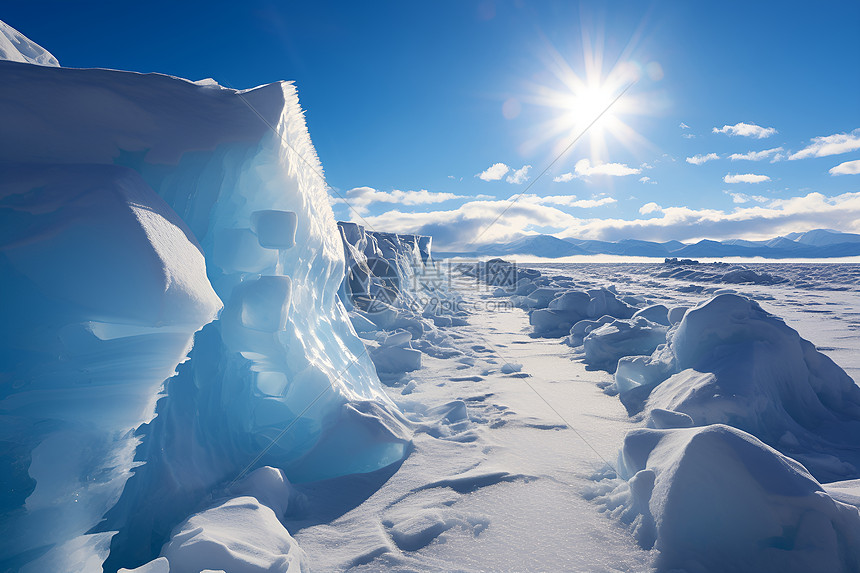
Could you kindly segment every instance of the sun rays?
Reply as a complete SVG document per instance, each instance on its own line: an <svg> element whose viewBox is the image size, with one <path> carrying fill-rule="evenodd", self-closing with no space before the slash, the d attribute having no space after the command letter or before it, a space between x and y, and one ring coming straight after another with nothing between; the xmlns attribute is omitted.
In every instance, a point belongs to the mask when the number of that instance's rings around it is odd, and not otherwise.
<svg viewBox="0 0 860 573"><path fill-rule="evenodd" d="M622 52L611 65L607 66L605 60L607 56L602 30L598 25L596 37L592 39L587 29L582 29L581 54L564 55L546 38L539 57L545 72L538 75L541 79L527 83L524 102L550 110L549 118L534 126L526 146L533 149L550 143L552 154L560 154L573 138L588 129L583 140L588 142L588 156L591 161L597 163L609 160L609 141L619 143L632 152L651 145L630 123L631 117L652 114L653 103L648 100L652 97L639 85L640 79L660 80L663 71L655 61L642 66L633 56L640 34L635 34Z"/></svg>

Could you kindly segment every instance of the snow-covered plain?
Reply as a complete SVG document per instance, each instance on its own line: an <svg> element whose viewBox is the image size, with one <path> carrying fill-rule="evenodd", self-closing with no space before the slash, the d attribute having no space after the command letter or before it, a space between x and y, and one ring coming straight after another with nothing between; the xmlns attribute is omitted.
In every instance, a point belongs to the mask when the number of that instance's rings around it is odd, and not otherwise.
<svg viewBox="0 0 860 573"><path fill-rule="evenodd" d="M682 570L689 571L855 571L860 565L858 496L857 468L824 463L817 481L801 464L730 424L714 424L657 407L631 417L616 396L615 379L603 362L593 366L582 346L571 348L559 338L536 337L525 311L499 295L498 287L460 278L459 290L470 313L469 326L449 330L463 356L425 360L423 369L389 381L389 392L416 428L413 451L398 471L377 489L368 486L368 498L356 507L344 500L331 504L331 491L347 487L343 481L303 492L326 516L323 520L298 517L287 524L310 558L323 570L604 571ZM728 303L756 307L731 291L758 300L763 312L787 318L765 320L785 336L790 326L801 337L820 344L817 349L855 376L860 369L856 350L860 342L860 292L856 280L860 265L748 265L746 270L785 278L760 284L665 278L674 268L663 264L561 265L536 268L554 283L593 291L611 286L619 298L646 310L628 322L647 320L654 326L680 322L685 310L726 295ZM832 455L854 460L859 449L849 438L842 448L819 444L821 457L806 459L812 465ZM792 409L773 395L750 402ZM825 384L840 384L838 365ZM794 443L781 449L809 454ZM702 268L716 273L731 269L710 265ZM827 476L828 467L843 472ZM767 353L754 357L767 363ZM850 410L850 400L839 405Z"/></svg>

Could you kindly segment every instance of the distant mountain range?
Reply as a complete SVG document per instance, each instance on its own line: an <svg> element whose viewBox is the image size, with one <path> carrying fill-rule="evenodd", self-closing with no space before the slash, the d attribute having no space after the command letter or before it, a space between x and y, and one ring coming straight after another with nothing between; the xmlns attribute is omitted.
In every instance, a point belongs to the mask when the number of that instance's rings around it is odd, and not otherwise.
<svg viewBox="0 0 860 573"><path fill-rule="evenodd" d="M534 235L524 237L512 242L487 245L468 253L434 253L438 257L465 255L492 256L525 255L553 258L580 255L592 255L599 254L650 257L759 257L775 259L788 258L827 258L853 256L860 256L860 234L846 233L823 229L794 233L764 241L751 241L735 239L721 241L703 240L689 245L678 241L657 242L629 239L613 242L570 238L560 239L551 235Z"/></svg>

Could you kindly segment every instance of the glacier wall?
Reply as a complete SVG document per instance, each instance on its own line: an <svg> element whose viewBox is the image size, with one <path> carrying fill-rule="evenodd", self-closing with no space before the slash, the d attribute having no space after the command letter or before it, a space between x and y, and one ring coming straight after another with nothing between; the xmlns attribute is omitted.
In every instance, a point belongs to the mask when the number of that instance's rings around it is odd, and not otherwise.
<svg viewBox="0 0 860 573"><path fill-rule="evenodd" d="M3 382L0 398L0 474L5 482L0 497L0 521L3 525L0 562L17 569L16 555L37 554L82 535L100 522L106 510L116 502L130 473L138 440L134 431L151 420L159 388L188 353L194 332L214 318L222 305L206 278L204 259L187 227L134 171L111 165L39 165L0 166L0 279L4 300L0 308L0 376ZM75 570L62 551L49 554L35 570ZM107 545L105 536L90 536L83 545Z"/></svg>
<svg viewBox="0 0 860 573"><path fill-rule="evenodd" d="M107 555L106 541L115 531L107 570L144 563L154 557L174 526L201 505L214 487L237 479L255 466L270 465L283 469L291 481L313 480L381 468L403 458L411 436L380 385L372 362L337 295L344 275L343 244L330 208L321 169L308 134L294 85L282 82L238 93L208 81L195 83L163 75L100 70L50 68L0 61L0 123L5 127L0 149L6 168L41 170L49 163L69 172L58 184L58 195L71 194L64 182L86 181L107 169L136 179L138 187L151 190L196 252L205 258L206 277L196 276L199 289L211 288L206 309L213 316L219 297L225 306L217 321L204 313L182 327L183 340L159 357L164 367L147 379L146 389L134 382L140 357L131 345L112 355L115 381L136 391L126 406L142 413L132 424L123 412L123 424L109 424L114 410L103 410L106 428L80 448L92 450L93 458L81 462L83 474L110 464L103 473L118 486L98 503L85 500L91 518L107 516L80 550L82 536L93 527L92 519L78 519L55 538L33 537L43 545L26 554L12 542L1 540L3 558L44 569L48 561L59 570L88 570ZM38 478L30 460L39 443L14 455L3 453L4 460L14 460L24 488L2 508L15 517L3 520L11 529L28 518L43 526L48 520L34 517L26 505L48 477ZM125 263L118 269L126 283L135 284L137 254L110 243L107 247ZM159 328L171 328L157 313L139 303L133 288L121 308L142 314ZM183 262L191 248L159 232L148 237ZM47 503L56 514L73 506L76 493L59 488ZM99 299L70 320L78 325L104 321ZM23 417L27 423L40 424L49 405L39 397ZM17 445L4 395L1 441ZM95 257L93 283L112 278L109 260ZM58 372L53 383L73 394L79 391L68 368ZM100 439L124 451L122 459L114 459L89 447ZM27 329L23 321L2 324L4 343ZM27 259L50 272L52 251L45 249ZM21 385L30 375L10 370L5 356L2 375ZM121 325L103 336L136 339L135 330ZM77 237L64 243L65 252L91 252ZM191 333L208 323L195 337L193 350L174 376L169 376L186 354ZM133 469L129 445L116 445L121 432L128 443L139 444ZM159 387L167 379L156 417L148 424ZM61 307L67 303L46 292L44 298ZM4 291L17 277L3 273ZM2 208L15 214L17 197ZM13 193L26 195L32 188L17 187ZM140 211L160 213L143 202ZM163 306L168 319L176 309Z"/></svg>

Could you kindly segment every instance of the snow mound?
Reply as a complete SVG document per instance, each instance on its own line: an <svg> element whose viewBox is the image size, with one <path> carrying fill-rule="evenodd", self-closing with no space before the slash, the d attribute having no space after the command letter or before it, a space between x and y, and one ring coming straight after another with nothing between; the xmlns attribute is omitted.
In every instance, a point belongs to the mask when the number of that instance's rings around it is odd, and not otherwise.
<svg viewBox="0 0 860 573"><path fill-rule="evenodd" d="M46 50L4 22L0 21L0 60L4 60L48 66L59 67L59 64L56 58Z"/></svg>
<svg viewBox="0 0 860 573"><path fill-rule="evenodd" d="M196 573L203 570L226 571L233 573L302 573L310 571L307 557L277 518L273 511L252 497L238 497L223 502L213 507L190 517L175 530L170 541L162 550L162 557L166 559L171 573Z"/></svg>
<svg viewBox="0 0 860 573"><path fill-rule="evenodd" d="M616 387L628 408L635 411L646 398L645 412L656 408L688 414L697 425L724 423L748 432L775 448L803 463L819 480L828 481L858 476L860 460L856 445L860 439L860 389L844 371L780 319L763 310L756 302L736 294L722 294L687 311L680 323L669 331L666 345L656 349L650 357L630 357L620 360L616 375Z"/></svg>
<svg viewBox="0 0 860 573"><path fill-rule="evenodd" d="M596 500L612 514L630 526L642 547L657 550L654 564L659 571L849 572L860 569L860 512L857 508L835 501L801 465L740 430L722 424L702 427L666 430L640 429L628 433L619 460L620 486L610 487Z"/></svg>
<svg viewBox="0 0 860 573"><path fill-rule="evenodd" d="M205 570L245 573L300 573L310 571L307 557L280 521L298 496L281 470L270 467L264 467L256 470L228 490L231 495L211 504L209 508L194 514L175 528L161 552L161 556L133 570L121 569L119 573L195 573Z"/></svg>
<svg viewBox="0 0 860 573"><path fill-rule="evenodd" d="M530 320L535 336L558 337L568 335L575 324L583 320L606 316L625 318L631 318L635 309L617 298L616 294L605 288L584 291L541 288L534 292L546 293L540 299L533 293L526 299L530 308Z"/></svg>
<svg viewBox="0 0 860 573"><path fill-rule="evenodd" d="M653 352L659 345L665 343L667 327L640 316L632 319L612 319L601 324L586 320L586 325L595 324L594 328L589 330L582 340L584 355L584 360L589 366L606 369L611 372L615 371L618 360L624 356L641 355Z"/></svg>
<svg viewBox="0 0 860 573"><path fill-rule="evenodd" d="M571 288L575 285L567 277L561 276L546 277L534 269L521 268L514 264L500 259L492 259L485 262L470 264L461 264L458 268L460 272L485 284L497 287L492 294L496 297L509 297L512 304L527 311L534 336L543 337L565 337L571 334L573 326L580 321L608 316L626 319L633 316L637 309L620 298L613 286L587 289ZM581 342L578 336L573 339L577 345Z"/></svg>

